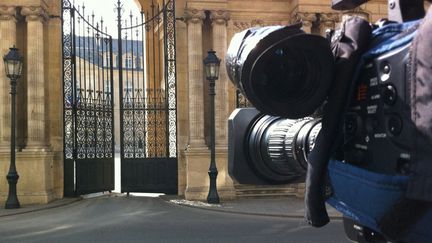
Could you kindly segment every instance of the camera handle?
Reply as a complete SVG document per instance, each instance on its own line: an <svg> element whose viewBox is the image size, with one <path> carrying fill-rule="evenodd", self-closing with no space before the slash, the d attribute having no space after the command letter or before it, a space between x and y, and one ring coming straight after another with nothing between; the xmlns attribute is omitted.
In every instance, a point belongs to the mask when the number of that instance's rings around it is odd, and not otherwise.
<svg viewBox="0 0 432 243"><path fill-rule="evenodd" d="M388 0L388 19L392 21L395 21L400 23L418 19L423 18L425 15L424 4L424 0Z"/></svg>

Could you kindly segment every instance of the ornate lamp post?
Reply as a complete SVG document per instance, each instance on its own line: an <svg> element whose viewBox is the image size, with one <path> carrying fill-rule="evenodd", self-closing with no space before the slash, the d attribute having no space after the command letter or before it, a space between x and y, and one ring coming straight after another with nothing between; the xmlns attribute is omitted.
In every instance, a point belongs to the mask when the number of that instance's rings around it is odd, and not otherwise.
<svg viewBox="0 0 432 243"><path fill-rule="evenodd" d="M216 55L216 51L210 50L207 56L203 61L205 66L206 78L209 82L210 108L211 123L210 138L211 160L209 170L208 172L210 180L210 184L209 193L207 197L207 202L217 204L220 200L217 191L216 184L216 180L218 173L215 161L215 103L214 99L215 95L215 82L218 78L219 74L220 60Z"/></svg>
<svg viewBox="0 0 432 243"><path fill-rule="evenodd" d="M16 186L19 176L16 170L15 161L15 137L16 131L15 127L16 115L16 91L17 81L20 77L22 72L23 60L22 56L19 54L18 50L15 46L9 49L11 50L3 57L4 62L6 75L10 80L11 90L10 95L11 93L11 146L10 150L11 158L9 171L6 177L9 185L9 192L5 207L7 209L20 208L20 204L17 197L17 193Z"/></svg>

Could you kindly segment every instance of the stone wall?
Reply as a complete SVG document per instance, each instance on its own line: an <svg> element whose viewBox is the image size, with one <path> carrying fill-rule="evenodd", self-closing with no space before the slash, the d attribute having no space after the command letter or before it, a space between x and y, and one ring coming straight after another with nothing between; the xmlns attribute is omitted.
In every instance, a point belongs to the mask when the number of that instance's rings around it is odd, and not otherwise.
<svg viewBox="0 0 432 243"><path fill-rule="evenodd" d="M0 37L1 41L0 52L2 56L7 53L9 47L16 45L24 57L23 75L18 81L17 106L17 152L16 165L19 176L17 187L20 204L45 203L63 197L63 115L62 106L61 27L61 8L60 1L52 0L5 0L0 2ZM10 152L10 100L8 80L3 71L3 62L1 62L0 86L0 111L1 115L0 136L0 204L4 204L8 191L8 184L5 177L9 170Z"/></svg>

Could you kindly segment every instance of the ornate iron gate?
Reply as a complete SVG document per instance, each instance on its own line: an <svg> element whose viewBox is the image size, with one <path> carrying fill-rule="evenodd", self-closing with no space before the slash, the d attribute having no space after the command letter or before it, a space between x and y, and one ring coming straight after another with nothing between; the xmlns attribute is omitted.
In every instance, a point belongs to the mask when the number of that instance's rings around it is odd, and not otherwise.
<svg viewBox="0 0 432 243"><path fill-rule="evenodd" d="M151 12L141 12L141 16L134 18L131 13L128 19L121 21L122 8L120 0L117 4L118 16L118 28L119 40L118 44L119 58L120 115L121 165L121 176L122 192L162 192L170 194L177 194L177 150L176 77L175 30L175 0L164 1L162 6L151 4Z"/></svg>
<svg viewBox="0 0 432 243"><path fill-rule="evenodd" d="M95 192L110 191L114 189L114 171L113 94L112 90L113 84L113 70L112 37L103 31L103 22L95 24L95 16L86 16L84 7L76 7L68 0L62 0L62 17L63 69L64 111L64 190L65 196L73 196Z"/></svg>

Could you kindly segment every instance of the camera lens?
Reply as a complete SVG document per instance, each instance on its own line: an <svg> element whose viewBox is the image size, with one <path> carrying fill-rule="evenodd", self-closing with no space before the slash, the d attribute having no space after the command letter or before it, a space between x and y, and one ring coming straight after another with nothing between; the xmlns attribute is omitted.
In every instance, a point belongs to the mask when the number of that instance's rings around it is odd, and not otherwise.
<svg viewBox="0 0 432 243"><path fill-rule="evenodd" d="M266 115L257 119L250 129L250 133L247 140L247 146L251 166L257 174L264 179L273 183L286 183L303 176L307 167L307 158L314 146L316 138L321 128L321 120L309 117L295 120Z"/></svg>
<svg viewBox="0 0 432 243"><path fill-rule="evenodd" d="M299 26L270 26L268 27L253 28L237 34L233 38L227 53L226 60L228 75L233 82L256 108L266 114L287 118L296 119L310 115L322 104L328 93L333 77L333 56L328 41L323 37L304 33Z"/></svg>

